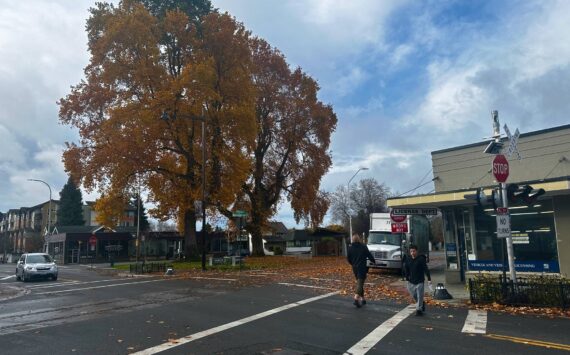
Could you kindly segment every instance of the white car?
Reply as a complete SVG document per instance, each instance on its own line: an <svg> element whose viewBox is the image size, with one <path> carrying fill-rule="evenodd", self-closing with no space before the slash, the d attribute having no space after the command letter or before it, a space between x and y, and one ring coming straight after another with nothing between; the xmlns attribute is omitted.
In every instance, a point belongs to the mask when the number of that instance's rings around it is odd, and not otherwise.
<svg viewBox="0 0 570 355"><path fill-rule="evenodd" d="M29 281L33 278L50 278L57 281L58 275L58 268L51 256L45 253L24 253L20 258L16 267L16 276L17 280Z"/></svg>

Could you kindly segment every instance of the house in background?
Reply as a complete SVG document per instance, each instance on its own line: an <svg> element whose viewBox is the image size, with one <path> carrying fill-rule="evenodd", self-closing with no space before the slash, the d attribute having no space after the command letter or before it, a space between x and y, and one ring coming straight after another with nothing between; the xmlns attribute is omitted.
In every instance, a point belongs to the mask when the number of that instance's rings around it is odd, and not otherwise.
<svg viewBox="0 0 570 355"><path fill-rule="evenodd" d="M11 209L6 213L0 213L0 260L8 262L15 262L23 252L37 252L45 250L46 246L44 236L54 232L54 228L58 225L57 214L59 206L59 201L53 199L31 207L22 207L18 209ZM96 221L96 213L94 210L94 202L88 201L83 207L84 226L91 227L101 227ZM135 227L136 206L129 206L125 210L118 227ZM83 231L79 227L77 231Z"/></svg>
<svg viewBox="0 0 570 355"><path fill-rule="evenodd" d="M342 255L342 246L344 238L346 238L346 233L329 230L325 228L317 228L314 230L306 230L308 229L298 230L294 229L290 230L286 238L286 254L309 254L313 256L338 256Z"/></svg>

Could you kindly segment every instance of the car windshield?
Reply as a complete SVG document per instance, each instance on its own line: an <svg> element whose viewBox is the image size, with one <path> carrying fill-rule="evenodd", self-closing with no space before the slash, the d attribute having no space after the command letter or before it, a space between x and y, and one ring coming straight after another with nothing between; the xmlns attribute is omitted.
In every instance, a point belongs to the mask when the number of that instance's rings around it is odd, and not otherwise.
<svg viewBox="0 0 570 355"><path fill-rule="evenodd" d="M368 243L369 245L376 244L384 244L389 245L400 246L401 240L401 234L394 234L387 232L371 232L368 238Z"/></svg>
<svg viewBox="0 0 570 355"><path fill-rule="evenodd" d="M29 255L26 260L26 263L30 264L37 263L51 263L52 261L51 257L48 255Z"/></svg>

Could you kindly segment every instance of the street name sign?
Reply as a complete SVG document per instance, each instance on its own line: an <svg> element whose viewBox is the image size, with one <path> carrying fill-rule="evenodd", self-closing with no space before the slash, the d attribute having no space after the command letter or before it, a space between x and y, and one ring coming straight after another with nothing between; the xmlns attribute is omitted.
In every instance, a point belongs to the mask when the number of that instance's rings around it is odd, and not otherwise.
<svg viewBox="0 0 570 355"><path fill-rule="evenodd" d="M498 153L493 160L492 165L492 171L495 178L497 182L504 183L507 179L509 175L509 164L507 160L504 155Z"/></svg>
<svg viewBox="0 0 570 355"><path fill-rule="evenodd" d="M234 217L247 217L248 215L247 211L239 210L237 210L232 213L233 218Z"/></svg>
<svg viewBox="0 0 570 355"><path fill-rule="evenodd" d="M429 215L434 216L438 214L438 209L436 208L393 208L390 215Z"/></svg>

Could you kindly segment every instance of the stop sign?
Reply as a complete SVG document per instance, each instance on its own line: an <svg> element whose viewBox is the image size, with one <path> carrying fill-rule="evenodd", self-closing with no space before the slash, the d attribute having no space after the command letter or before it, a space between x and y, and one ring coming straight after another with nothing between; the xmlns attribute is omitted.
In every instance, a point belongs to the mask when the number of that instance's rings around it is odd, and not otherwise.
<svg viewBox="0 0 570 355"><path fill-rule="evenodd" d="M397 223L401 223L405 221L407 217L406 215L395 215L394 216L393 211L390 212L390 217L392 221Z"/></svg>
<svg viewBox="0 0 570 355"><path fill-rule="evenodd" d="M492 171L495 178L497 182L504 183L507 179L509 175L509 164L507 160L504 155L500 154L496 155L492 163Z"/></svg>

